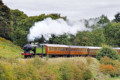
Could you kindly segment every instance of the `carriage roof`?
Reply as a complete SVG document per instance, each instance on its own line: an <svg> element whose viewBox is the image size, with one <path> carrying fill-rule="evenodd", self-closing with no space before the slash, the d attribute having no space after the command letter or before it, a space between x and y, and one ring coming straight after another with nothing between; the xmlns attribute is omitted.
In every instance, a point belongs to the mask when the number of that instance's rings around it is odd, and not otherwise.
<svg viewBox="0 0 120 80"><path fill-rule="evenodd" d="M69 45L57 44L31 44L33 48L34 47L40 47L41 45L45 46L54 47L66 47L70 48L68 47L73 48L83 48L96 49L101 49L103 47L99 47L89 46L77 46ZM119 49L120 51L120 48L112 48L115 49Z"/></svg>
<svg viewBox="0 0 120 80"><path fill-rule="evenodd" d="M46 46L53 47L70 47L68 45L64 45L58 44L45 44Z"/></svg>

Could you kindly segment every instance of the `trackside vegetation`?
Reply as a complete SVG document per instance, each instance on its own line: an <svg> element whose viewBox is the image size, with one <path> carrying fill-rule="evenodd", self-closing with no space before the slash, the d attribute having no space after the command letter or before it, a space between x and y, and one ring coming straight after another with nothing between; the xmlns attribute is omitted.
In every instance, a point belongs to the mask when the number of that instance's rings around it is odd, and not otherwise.
<svg viewBox="0 0 120 80"><path fill-rule="evenodd" d="M18 58L22 57L21 54L23 51L19 46L14 45L11 41L7 40L4 38L0 37L0 58Z"/></svg>
<svg viewBox="0 0 120 80"><path fill-rule="evenodd" d="M120 61L118 60L114 60L106 56L100 59L100 63L99 67L100 71L106 75L110 75L112 77L120 76Z"/></svg>
<svg viewBox="0 0 120 80"><path fill-rule="evenodd" d="M113 47L107 46L106 45L101 48L103 49L100 49L96 56L96 57L99 61L102 57L106 56L114 60L116 59L120 59L120 57L117 51L113 49L111 48Z"/></svg>
<svg viewBox="0 0 120 80"><path fill-rule="evenodd" d="M119 79L120 71L119 73L120 65L119 67L120 62L117 60L113 60L109 58L103 58L100 60L100 64L99 62L96 58L88 57L81 57L63 58L48 58L50 59L36 57L35 58L27 59L8 58L6 59L4 58L0 59L0 79L3 80L110 80L110 79L114 80ZM106 62L102 61L105 60ZM112 61L111 63L109 62Z"/></svg>
<svg viewBox="0 0 120 80"><path fill-rule="evenodd" d="M98 67L98 65L97 61L93 58L90 58L91 62L88 63L90 64L87 64L88 62L86 58L71 58L67 59L69 58L47 59L49 60L38 58L40 57L37 57L33 59L25 59L27 60L21 59L1 59L0 62L0 79L3 80L24 80L22 79L27 80L88 80L96 78L97 80L97 75L98 75L96 70L94 69L97 69L96 65L96 63ZM92 68L93 65L96 68Z"/></svg>

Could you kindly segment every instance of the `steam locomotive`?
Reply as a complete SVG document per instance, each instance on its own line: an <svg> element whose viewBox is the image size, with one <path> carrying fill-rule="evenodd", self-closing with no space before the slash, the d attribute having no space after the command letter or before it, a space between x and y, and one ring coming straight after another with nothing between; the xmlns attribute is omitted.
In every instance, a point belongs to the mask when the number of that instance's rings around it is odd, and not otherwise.
<svg viewBox="0 0 120 80"><path fill-rule="evenodd" d="M72 56L96 56L96 53L103 47L99 47L85 46L75 46L67 45L53 44L37 44L39 43L35 44L37 43L33 43L31 44L26 44L24 47L24 53L20 54L23 55L24 55L25 58L30 57L34 57L32 56L38 55L42 57L48 55L52 57L55 56L69 56L67 57ZM120 55L120 48L112 48L115 49Z"/></svg>

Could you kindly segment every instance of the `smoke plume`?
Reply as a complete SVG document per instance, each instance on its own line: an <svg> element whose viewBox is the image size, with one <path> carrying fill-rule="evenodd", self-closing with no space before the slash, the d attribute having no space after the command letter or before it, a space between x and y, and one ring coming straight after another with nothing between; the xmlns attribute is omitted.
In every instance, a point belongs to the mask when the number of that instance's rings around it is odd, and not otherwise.
<svg viewBox="0 0 120 80"><path fill-rule="evenodd" d="M76 31L81 31L90 30L84 26L84 22L80 21L68 21L70 20L65 21L62 19L60 19L54 20L50 18L47 18L42 21L38 22L37 21L34 25L34 26L31 27L28 35L28 41L33 41L38 38L39 38L43 35L45 38L46 39L48 40L51 36L51 34L60 35L64 33L69 33L74 35L78 32Z"/></svg>

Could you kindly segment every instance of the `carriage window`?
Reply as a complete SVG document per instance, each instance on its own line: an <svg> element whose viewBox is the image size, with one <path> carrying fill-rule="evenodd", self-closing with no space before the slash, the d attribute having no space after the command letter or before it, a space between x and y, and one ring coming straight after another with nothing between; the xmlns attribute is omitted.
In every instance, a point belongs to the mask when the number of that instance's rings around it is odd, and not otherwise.
<svg viewBox="0 0 120 80"><path fill-rule="evenodd" d="M57 50L56 46L55 48L54 48L56 52Z"/></svg>
<svg viewBox="0 0 120 80"><path fill-rule="evenodd" d="M56 48L56 51L58 51L58 48Z"/></svg>
<svg viewBox="0 0 120 80"><path fill-rule="evenodd" d="M56 51L58 51L58 48L56 48Z"/></svg>
<svg viewBox="0 0 120 80"><path fill-rule="evenodd" d="M83 53L84 52L84 48L82 48Z"/></svg>
<svg viewBox="0 0 120 80"><path fill-rule="evenodd" d="M51 46L50 49L51 50L52 50Z"/></svg>
<svg viewBox="0 0 120 80"><path fill-rule="evenodd" d="M48 52L50 49L50 47L48 47Z"/></svg>
<svg viewBox="0 0 120 80"><path fill-rule="evenodd" d="M74 47L73 50L74 51L75 51Z"/></svg>
<svg viewBox="0 0 120 80"><path fill-rule="evenodd" d="M76 47L75 50L76 51L77 51Z"/></svg>
<svg viewBox="0 0 120 80"><path fill-rule="evenodd" d="M52 49L53 50L54 50L53 46Z"/></svg>
<svg viewBox="0 0 120 80"><path fill-rule="evenodd" d="M76 48L73 50L76 51Z"/></svg>
<svg viewBox="0 0 120 80"><path fill-rule="evenodd" d="M79 52L79 47L78 50Z"/></svg>
<svg viewBox="0 0 120 80"><path fill-rule="evenodd" d="M64 48L62 48L62 51L64 51Z"/></svg>
<svg viewBox="0 0 120 80"><path fill-rule="evenodd" d="M58 48L58 51L60 51L60 48Z"/></svg>
<svg viewBox="0 0 120 80"><path fill-rule="evenodd" d="M55 50L58 51L58 48L56 46Z"/></svg>
<svg viewBox="0 0 120 80"><path fill-rule="evenodd" d="M59 52L60 51L63 49L59 48Z"/></svg>
<svg viewBox="0 0 120 80"><path fill-rule="evenodd" d="M84 50L86 53L86 48Z"/></svg>
<svg viewBox="0 0 120 80"><path fill-rule="evenodd" d="M62 48L62 52L64 49L65 48Z"/></svg>
<svg viewBox="0 0 120 80"><path fill-rule="evenodd" d="M48 48L48 52L50 50L49 46Z"/></svg>
<svg viewBox="0 0 120 80"><path fill-rule="evenodd" d="M85 51L85 48L83 48L83 51Z"/></svg>
<svg viewBox="0 0 120 80"><path fill-rule="evenodd" d="M79 48L76 50L79 51Z"/></svg>
<svg viewBox="0 0 120 80"><path fill-rule="evenodd" d="M83 47L82 49L82 53L84 51Z"/></svg>
<svg viewBox="0 0 120 80"><path fill-rule="evenodd" d="M55 51L56 50L54 46L53 50Z"/></svg>
<svg viewBox="0 0 120 80"><path fill-rule="evenodd" d="M83 53L83 48L81 50Z"/></svg>
<svg viewBox="0 0 120 80"><path fill-rule="evenodd" d="M52 47L50 47L50 50L52 50Z"/></svg>
<svg viewBox="0 0 120 80"><path fill-rule="evenodd" d="M82 53L82 48L80 50Z"/></svg>
<svg viewBox="0 0 120 80"><path fill-rule="evenodd" d="M82 51L80 49L79 47L79 51Z"/></svg>
<svg viewBox="0 0 120 80"><path fill-rule="evenodd" d="M81 51L81 49L78 50Z"/></svg>
<svg viewBox="0 0 120 80"><path fill-rule="evenodd" d="M55 46L53 50L55 51L56 50Z"/></svg>
<svg viewBox="0 0 120 80"><path fill-rule="evenodd" d="M71 50L74 51L74 48Z"/></svg>
<svg viewBox="0 0 120 80"><path fill-rule="evenodd" d="M70 50L73 51L73 48Z"/></svg>

